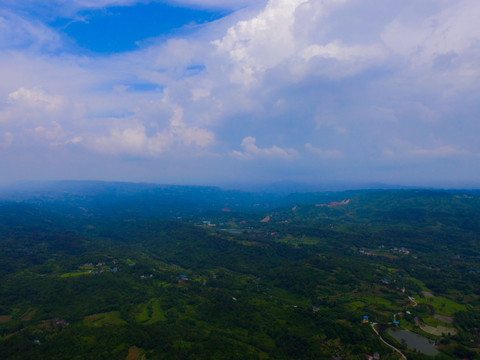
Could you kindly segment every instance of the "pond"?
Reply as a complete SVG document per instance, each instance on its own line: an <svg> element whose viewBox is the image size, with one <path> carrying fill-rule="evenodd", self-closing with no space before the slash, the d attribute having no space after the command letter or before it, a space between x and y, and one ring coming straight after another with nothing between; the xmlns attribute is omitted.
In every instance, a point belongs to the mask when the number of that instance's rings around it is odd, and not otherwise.
<svg viewBox="0 0 480 360"><path fill-rule="evenodd" d="M422 336L407 330L389 329L387 333L394 338L399 342L405 341L408 348L412 350L416 350L426 355L433 356L437 355L439 352L436 348L434 344L428 339Z"/></svg>

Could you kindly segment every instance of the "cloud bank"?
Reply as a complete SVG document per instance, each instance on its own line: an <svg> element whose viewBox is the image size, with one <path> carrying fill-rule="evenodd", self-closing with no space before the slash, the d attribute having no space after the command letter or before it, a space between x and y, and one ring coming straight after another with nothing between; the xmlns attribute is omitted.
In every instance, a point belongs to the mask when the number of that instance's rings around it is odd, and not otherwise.
<svg viewBox="0 0 480 360"><path fill-rule="evenodd" d="M184 35L166 35L140 44L138 50L106 55L91 54L75 47L75 41L48 24L56 17L76 17L79 11L114 6L134 6L138 0L113 0L95 1L77 0L72 2L54 1L44 8L39 1L8 1L0 7L0 124L0 169L7 180L78 177L189 183L220 183L251 178L256 181L285 180L310 181L378 181L421 185L479 183L479 134L480 32L475 16L480 10L480 5L470 0L423 1L331 0L208 1L186 0L170 1L175 5L232 10L227 17L200 26ZM99 170L106 161L111 165L108 173ZM72 163L79 169L72 173Z"/></svg>

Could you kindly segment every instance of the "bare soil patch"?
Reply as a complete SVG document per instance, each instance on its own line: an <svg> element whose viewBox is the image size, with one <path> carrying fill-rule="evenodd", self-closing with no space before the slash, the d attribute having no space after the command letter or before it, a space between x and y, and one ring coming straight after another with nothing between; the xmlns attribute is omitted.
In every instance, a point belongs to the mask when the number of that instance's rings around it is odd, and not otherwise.
<svg viewBox="0 0 480 360"><path fill-rule="evenodd" d="M442 334L451 335L456 335L458 331L454 328L449 328L442 326L433 327L428 325L421 325L420 328L424 331L430 334L437 336L441 336Z"/></svg>
<svg viewBox="0 0 480 360"><path fill-rule="evenodd" d="M0 323L4 323L8 322L11 318L11 316L5 315L1 316L0 317Z"/></svg>
<svg viewBox="0 0 480 360"><path fill-rule="evenodd" d="M133 346L129 348L129 351L126 360L146 360L146 358L144 354L143 355L143 350L134 346Z"/></svg>
<svg viewBox="0 0 480 360"><path fill-rule="evenodd" d="M443 315L437 314L435 314L434 317L436 319L449 324L453 323L454 318L450 316Z"/></svg>

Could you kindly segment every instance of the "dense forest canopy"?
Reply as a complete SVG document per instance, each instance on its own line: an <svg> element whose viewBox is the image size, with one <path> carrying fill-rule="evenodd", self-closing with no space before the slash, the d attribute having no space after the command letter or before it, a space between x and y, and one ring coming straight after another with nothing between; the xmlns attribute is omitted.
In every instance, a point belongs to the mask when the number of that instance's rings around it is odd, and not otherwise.
<svg viewBox="0 0 480 360"><path fill-rule="evenodd" d="M285 195L227 191L212 187L159 186L147 184L67 182L30 189L12 189L1 192L0 213L0 352L5 359L328 359L401 358L400 352L410 359L429 359L428 351L395 337L399 329L422 337L438 359L479 358L480 296L480 193L475 191L379 190L289 194Z"/></svg>

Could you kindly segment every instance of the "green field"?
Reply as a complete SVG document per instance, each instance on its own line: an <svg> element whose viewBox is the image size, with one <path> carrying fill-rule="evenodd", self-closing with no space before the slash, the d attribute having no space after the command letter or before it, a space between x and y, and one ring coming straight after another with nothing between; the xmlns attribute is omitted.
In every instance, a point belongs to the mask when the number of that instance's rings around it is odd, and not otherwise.
<svg viewBox="0 0 480 360"><path fill-rule="evenodd" d="M111 325L115 325L116 326L121 325L125 325L126 323L121 317L119 311L112 311L114 312L95 314L87 316L84 320L85 324L89 326L99 327Z"/></svg>
<svg viewBox="0 0 480 360"><path fill-rule="evenodd" d="M422 297L424 298L419 297L415 299L419 304L424 304L434 307L435 313L442 314L448 316L453 316L457 312L462 311L466 311L467 309L465 305L459 304L449 299L442 297L435 296L433 297Z"/></svg>
<svg viewBox="0 0 480 360"><path fill-rule="evenodd" d="M161 303L159 299L152 299L146 303L139 305L135 314L135 318L137 322L145 325L149 325L154 324L161 321L165 321L165 316L163 310L162 312Z"/></svg>

